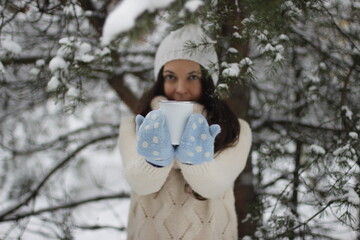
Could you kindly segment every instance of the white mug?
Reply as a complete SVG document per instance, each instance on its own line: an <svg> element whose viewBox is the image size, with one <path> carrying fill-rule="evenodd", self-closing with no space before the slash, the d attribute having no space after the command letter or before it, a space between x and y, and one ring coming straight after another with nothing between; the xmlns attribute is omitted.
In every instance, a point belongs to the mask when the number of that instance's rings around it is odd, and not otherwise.
<svg viewBox="0 0 360 240"><path fill-rule="evenodd" d="M171 140L172 145L179 145L183 132L185 129L187 121L190 116L194 110L194 102L188 101L180 101L160 100L159 103L160 109L164 114L166 119L167 125L169 129Z"/></svg>

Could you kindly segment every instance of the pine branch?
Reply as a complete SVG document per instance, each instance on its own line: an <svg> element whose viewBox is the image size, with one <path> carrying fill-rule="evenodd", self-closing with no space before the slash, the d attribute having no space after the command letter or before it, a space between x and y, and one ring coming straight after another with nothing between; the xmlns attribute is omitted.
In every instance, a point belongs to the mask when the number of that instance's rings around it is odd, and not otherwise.
<svg viewBox="0 0 360 240"><path fill-rule="evenodd" d="M10 60L9 58L3 59L5 58L1 59L0 60L4 65L5 66L13 64L35 64L37 60L51 57L49 58L55 57L53 56L47 56L45 57L41 55L37 56L30 56L12 57Z"/></svg>
<svg viewBox="0 0 360 240"><path fill-rule="evenodd" d="M0 218L0 222L17 221L25 218L39 215L45 213L53 212L65 209L71 209L85 204L102 201L106 200L119 199L128 198L130 197L128 193L124 192L119 193L101 196L97 196L81 200L68 203L66 203L56 206L44 208L38 210L19 213L7 216L3 218ZM93 226L91 229L95 229Z"/></svg>
<svg viewBox="0 0 360 240"><path fill-rule="evenodd" d="M124 77L123 75L119 76L120 75L116 75L109 79L108 78L108 82L110 86L114 89L120 98L129 108L132 112L135 112L135 109L138 102L138 98L136 96L131 90L128 86L125 85Z"/></svg>
<svg viewBox="0 0 360 240"><path fill-rule="evenodd" d="M344 32L339 26L334 19L334 17L324 5L325 4L321 4L321 6L326 13L327 13L331 20L331 22L337 31L349 41L350 44L351 42L352 47L358 51L356 52L360 52L360 49L358 48L358 44L356 44L353 40L353 38Z"/></svg>
<svg viewBox="0 0 360 240"><path fill-rule="evenodd" d="M107 225L76 225L75 227L80 229L87 230L99 230L108 229L112 229L123 232L124 231L126 231L126 228L124 227L119 227Z"/></svg>
<svg viewBox="0 0 360 240"><path fill-rule="evenodd" d="M275 185L278 181L282 180L286 180L290 178L290 173L283 173L278 177L265 184L261 185L261 189L266 189L270 187Z"/></svg>
<svg viewBox="0 0 360 240"><path fill-rule="evenodd" d="M300 127L309 129L310 130L315 130L329 132L337 133L341 133L345 131L344 129L340 128L322 127L324 126L318 125L314 125L303 122L299 120L295 119L290 120L285 118L273 118L270 117L266 118L257 120L253 120L252 129L254 131L259 131L263 128L269 127L274 125L276 124L284 126Z"/></svg>
<svg viewBox="0 0 360 240"><path fill-rule="evenodd" d="M299 228L303 226L305 226L315 218L323 212L328 208L334 203L339 200L335 199L337 200L334 199L334 200L329 201L326 205L313 215L304 222L296 226L290 230L292 232Z"/></svg>
<svg viewBox="0 0 360 240"><path fill-rule="evenodd" d="M24 155L33 154L33 153L46 150L56 145L60 142L68 142L69 138L75 135L79 134L103 127L109 127L114 129L118 129L119 125L110 124L102 123L96 123L91 125L83 127L59 136L55 139L49 141L45 143L41 143L36 147L28 149L20 149L22 150L17 149L13 149L10 147L4 145L4 144L0 143L0 146L16 155Z"/></svg>
<svg viewBox="0 0 360 240"><path fill-rule="evenodd" d="M118 135L116 134L108 134L110 135L106 135L92 139L80 146L71 153L65 158L52 168L43 178L34 189L13 206L1 211L0 214L0 221L2 221L9 215L13 213L19 209L23 206L27 205L30 201L36 197L42 188L47 182L51 177L53 175L61 169L73 158L80 152L89 146L98 142L99 142L114 138Z"/></svg>
<svg viewBox="0 0 360 240"><path fill-rule="evenodd" d="M295 34L308 45L312 47L316 52L320 53L320 55L324 56L324 58L329 60L333 62L332 63L340 68L351 68L351 64L350 66L344 59L340 58L336 55L332 54L321 49L321 47L315 44L315 39L308 39L308 36L306 36L299 30L294 27L292 27L291 30L293 34Z"/></svg>
<svg viewBox="0 0 360 240"><path fill-rule="evenodd" d="M96 30L99 36L101 36L102 32L102 29L105 22L105 15L103 16L98 16L94 15L89 18L90 20L90 22ZM91 0L79 0L80 6L84 9L82 10L87 11L96 12L97 10L93 4Z"/></svg>

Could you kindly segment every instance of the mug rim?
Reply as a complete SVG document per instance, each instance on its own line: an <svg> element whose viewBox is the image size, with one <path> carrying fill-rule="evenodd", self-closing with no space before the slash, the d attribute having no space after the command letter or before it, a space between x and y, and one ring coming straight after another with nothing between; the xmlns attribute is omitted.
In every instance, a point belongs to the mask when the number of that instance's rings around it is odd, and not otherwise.
<svg viewBox="0 0 360 240"><path fill-rule="evenodd" d="M176 104L193 104L196 102L192 101L183 101L167 100L160 100L159 103L163 103Z"/></svg>

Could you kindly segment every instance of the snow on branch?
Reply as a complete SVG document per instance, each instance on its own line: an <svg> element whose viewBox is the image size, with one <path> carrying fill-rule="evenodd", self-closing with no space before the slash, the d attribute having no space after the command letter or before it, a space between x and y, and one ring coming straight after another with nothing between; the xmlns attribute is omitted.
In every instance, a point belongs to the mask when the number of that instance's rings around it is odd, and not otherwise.
<svg viewBox="0 0 360 240"><path fill-rule="evenodd" d="M89 125L64 134L58 136L52 140L50 140L46 142L41 143L37 143L37 146L32 148L22 149L16 149L9 146L3 145L5 144L0 144L3 148L17 155L28 155L36 152L45 151L65 141L68 142L77 141L79 140L74 137L80 134L87 133L88 133L95 130L98 131L101 129L105 128L109 128L110 130L111 131L119 129L119 125L116 125L104 123L95 123L90 125Z"/></svg>
<svg viewBox="0 0 360 240"><path fill-rule="evenodd" d="M116 193L108 195L104 195L92 197L85 199L71 202L62 204L57 206L52 206L33 211L23 212L7 216L5 218L1 219L0 218L0 222L15 221L17 221L24 218L32 216L36 216L44 213L53 212L64 209L74 208L85 204L101 201L106 200L129 198L129 194L125 192L118 192L120 193Z"/></svg>
<svg viewBox="0 0 360 240"><path fill-rule="evenodd" d="M119 34L127 31L134 27L137 18L146 11L152 12L158 9L164 8L171 4L175 0L124 0L111 12L107 18L103 29L102 42L105 45L107 45L119 35Z"/></svg>
<svg viewBox="0 0 360 240"><path fill-rule="evenodd" d="M48 181L52 175L57 172L61 169L72 159L81 151L89 146L98 142L106 140L111 139L117 136L117 134L109 134L111 135L106 135L98 137L94 139L91 139L80 146L72 152L66 157L52 168L42 179L37 185L34 189L12 206L8 208L1 211L0 212L0 222L7 218L10 215L15 212L23 206L27 205L30 201L36 197L42 188Z"/></svg>

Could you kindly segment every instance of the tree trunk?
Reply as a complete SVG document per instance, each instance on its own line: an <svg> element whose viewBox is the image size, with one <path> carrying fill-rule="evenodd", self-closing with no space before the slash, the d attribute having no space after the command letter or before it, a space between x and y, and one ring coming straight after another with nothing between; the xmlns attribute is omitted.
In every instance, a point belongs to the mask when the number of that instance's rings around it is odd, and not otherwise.
<svg viewBox="0 0 360 240"><path fill-rule="evenodd" d="M135 110L138 100L136 96L130 88L125 84L123 75L119 74L120 75L114 75L108 78L107 82L129 109L130 111L135 112ZM92 27L97 31L98 36L101 36L105 20L103 16L100 17L96 15L89 18ZM84 11L95 11L95 6L93 2L89 0L79 0L79 4ZM112 64L115 66L120 67L121 65L120 61L120 57L118 53L112 50L111 54L112 60ZM106 11L106 15L109 7L113 5L117 4L118 1L113 1L109 0L104 3L103 7L104 7L103 11Z"/></svg>
<svg viewBox="0 0 360 240"><path fill-rule="evenodd" d="M238 231L239 239L247 235L251 235L255 232L256 228L256 223L247 221L246 222L242 222L248 214L252 214L256 203L256 196L254 188L252 181L253 177L252 168L251 157L249 157L246 166L244 170L235 181L234 191L235 197L235 203L238 221ZM249 122L248 118L247 113L249 106L249 92L248 88L244 85L237 85L235 86L231 86L232 91L231 96L229 100L229 104L237 116L246 120Z"/></svg>
<svg viewBox="0 0 360 240"><path fill-rule="evenodd" d="M125 85L123 76L116 75L109 79L108 82L109 84L117 94L119 97L134 114L135 110L138 100L134 93L132 91L129 87Z"/></svg>
<svg viewBox="0 0 360 240"><path fill-rule="evenodd" d="M357 209L358 217L358 229L360 229L360 208ZM358 231L357 236L357 240L360 240L360 231ZM358 174L357 181L359 185L360 182L360 177ZM359 159L358 162L359 164Z"/></svg>
<svg viewBox="0 0 360 240"><path fill-rule="evenodd" d="M293 187L292 194L290 201L290 206L292 214L297 218L299 218L298 209L298 204L299 206L298 199L298 195L300 180L300 173L299 173L301 165L300 161L301 161L302 148L302 144L300 141L296 141L296 149L294 159L293 183ZM296 236L295 232L289 232L288 239L292 240L296 238ZM290 229L294 227L295 226L291 223L292 225L289 226Z"/></svg>
<svg viewBox="0 0 360 240"><path fill-rule="evenodd" d="M234 188L236 212L237 212L238 226L238 233L239 239L247 235L253 235L256 229L256 223L249 221L243 221L247 216L248 214L252 214L256 203L256 195L252 181L253 177L251 159L249 156L249 159L244 170L236 180ZM243 7L242 9L236 1L229 0L219 2L219 14L226 17L222 23L222 30L221 37L224 41L222 44L223 48L220 57L227 51L226 47L231 47L237 49L239 53L237 56L232 56L232 59L227 59L228 63L232 62L239 63L241 59L248 56L249 48L249 43L246 41L242 41L232 38L234 31L241 32L241 22L244 17ZM230 84L229 89L231 89L230 96L228 100L229 105L236 115L250 123L249 120L248 114L250 99L249 89L245 81L239 83ZM224 14L227 10L228 14Z"/></svg>

